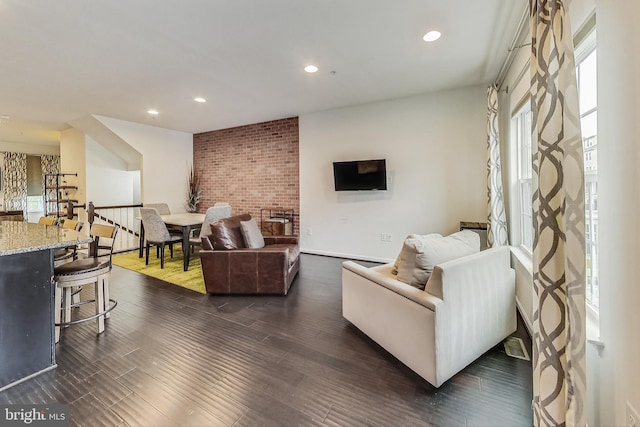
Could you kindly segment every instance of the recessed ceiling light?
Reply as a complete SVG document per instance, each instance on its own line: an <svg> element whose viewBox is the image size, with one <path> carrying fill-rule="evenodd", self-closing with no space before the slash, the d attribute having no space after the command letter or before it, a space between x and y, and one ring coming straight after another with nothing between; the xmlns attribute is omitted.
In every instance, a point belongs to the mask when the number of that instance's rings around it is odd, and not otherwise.
<svg viewBox="0 0 640 427"><path fill-rule="evenodd" d="M423 40L427 42L431 42L437 40L441 37L441 33L438 31L433 30L428 32L424 35Z"/></svg>
<svg viewBox="0 0 640 427"><path fill-rule="evenodd" d="M309 65L305 67L304 70L309 73L314 73L318 71L318 67L314 65Z"/></svg>
<svg viewBox="0 0 640 427"><path fill-rule="evenodd" d="M206 99L201 97L198 97L194 98L194 101L200 103L205 103L206 101Z"/></svg>
<svg viewBox="0 0 640 427"><path fill-rule="evenodd" d="M156 110L151 109L147 111L148 114L153 115L157 115L160 113Z"/></svg>

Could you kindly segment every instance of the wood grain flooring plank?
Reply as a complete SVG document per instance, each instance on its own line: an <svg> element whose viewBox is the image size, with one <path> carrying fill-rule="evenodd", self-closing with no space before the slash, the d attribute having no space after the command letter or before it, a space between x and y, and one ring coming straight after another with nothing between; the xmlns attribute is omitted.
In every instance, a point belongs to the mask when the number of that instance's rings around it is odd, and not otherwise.
<svg viewBox="0 0 640 427"><path fill-rule="evenodd" d="M102 427L115 426L120 424L124 421L103 402L96 398L92 393L89 393L70 403L69 408L70 419L74 425L81 426Z"/></svg>
<svg viewBox="0 0 640 427"><path fill-rule="evenodd" d="M174 427L179 424L177 420L172 420L138 395L134 393L114 404L110 409L114 412L131 427Z"/></svg>
<svg viewBox="0 0 640 427"><path fill-rule="evenodd" d="M204 410L226 425L231 425L239 419L248 409L244 406L226 397L215 392L212 387L197 382L193 382L183 378L178 378L170 384L166 384L156 379L139 369L134 369L117 380L124 385L133 390L135 394L141 397L147 402L164 413L172 419L177 420L196 409Z"/></svg>
<svg viewBox="0 0 640 427"><path fill-rule="evenodd" d="M101 370L95 374L89 377L85 381L88 387L90 394L107 406L110 406L116 403L132 393L132 391Z"/></svg>

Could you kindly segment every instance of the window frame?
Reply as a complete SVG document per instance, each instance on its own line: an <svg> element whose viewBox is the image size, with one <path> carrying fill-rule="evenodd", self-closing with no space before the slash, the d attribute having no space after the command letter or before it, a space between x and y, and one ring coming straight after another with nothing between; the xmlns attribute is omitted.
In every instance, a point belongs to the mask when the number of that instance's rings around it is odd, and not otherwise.
<svg viewBox="0 0 640 427"><path fill-rule="evenodd" d="M515 207L517 211L515 218L517 221L516 244L530 256L532 255L533 233L533 220L532 201L530 196L526 202L523 196L523 185L529 186L529 194L531 197L533 172L531 167L532 163L531 150L531 105L530 98L528 95L518 106L511 115L511 119L512 141L514 141L517 166L514 174L516 183L517 203ZM529 164L528 171L529 176L523 176L523 162ZM523 143L526 139L529 141L527 153L523 153ZM527 228L529 231L529 236L525 236ZM525 217L529 219L526 222ZM522 157L526 155L526 159Z"/></svg>
<svg viewBox="0 0 640 427"><path fill-rule="evenodd" d="M589 151L585 152L585 160L593 160L596 164L595 169L587 170L585 164L585 193L589 190L590 186L587 182L587 173L596 177L594 181L594 199L585 195L585 251L589 257L585 260L586 267L590 261L591 263L589 268L596 270L595 279L595 286L597 286L598 304L594 306L589 297L589 293L585 288L585 300L587 312L597 323L599 318L599 288L598 261L597 210L598 181L597 178L597 128L594 142L591 135L586 141L583 136L583 148L589 148ZM596 35L595 27L576 45L575 53L576 81L578 91L580 91L580 66L592 53L597 52ZM579 113L580 120L589 115L598 112L597 94L595 107ZM596 221L588 221L595 211ZM596 155L593 154L593 148L595 144ZM596 260L595 265L593 261L594 256ZM596 63L596 74L597 72L597 61ZM585 276L585 281L589 278ZM586 286L590 285L585 282ZM589 250L586 249L589 245ZM591 226L593 222L593 229Z"/></svg>

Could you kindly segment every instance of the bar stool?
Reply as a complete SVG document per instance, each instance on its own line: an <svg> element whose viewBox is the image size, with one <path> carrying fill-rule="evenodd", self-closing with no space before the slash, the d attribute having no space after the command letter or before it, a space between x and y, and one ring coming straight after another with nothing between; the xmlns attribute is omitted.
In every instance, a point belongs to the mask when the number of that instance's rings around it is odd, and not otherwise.
<svg viewBox="0 0 640 427"><path fill-rule="evenodd" d="M54 217L44 217L44 216L39 218L38 223L39 224L47 225L51 225L52 226L56 224L56 218Z"/></svg>
<svg viewBox="0 0 640 427"><path fill-rule="evenodd" d="M54 251L54 265L57 266L64 263L77 259L77 248L74 244L74 246L59 249ZM64 229L69 229L79 231L83 228L83 223L79 221L71 219L65 219L60 227Z"/></svg>
<svg viewBox="0 0 640 427"><path fill-rule="evenodd" d="M94 240L90 243L89 257L72 261L55 267L54 272L56 284L55 295L55 328L56 343L59 341L60 328L96 319L97 329L98 334L103 333L105 326L105 318L109 318L109 313L116 307L117 302L109 297L108 279L112 266L112 257L117 227L103 224L92 224L90 234ZM92 302L95 306L95 314L75 320L71 320L71 308ZM72 303L72 295L79 287L94 284L94 299ZM101 239L111 239L110 245L103 244ZM99 255L102 250L103 255Z"/></svg>

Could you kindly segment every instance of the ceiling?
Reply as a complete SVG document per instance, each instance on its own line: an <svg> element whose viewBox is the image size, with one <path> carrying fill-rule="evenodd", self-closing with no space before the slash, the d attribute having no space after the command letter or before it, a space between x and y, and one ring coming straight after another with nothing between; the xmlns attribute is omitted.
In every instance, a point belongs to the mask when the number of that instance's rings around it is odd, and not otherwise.
<svg viewBox="0 0 640 427"><path fill-rule="evenodd" d="M526 6L526 0L169 0L0 0L0 141L56 144L68 123L93 114L192 133L207 131L369 102L495 81ZM432 28L442 32L441 39L426 44L421 37ZM311 63L320 69L312 75L302 69ZM202 104L193 101L195 96L208 99ZM158 110L158 116L148 115L149 108Z"/></svg>

